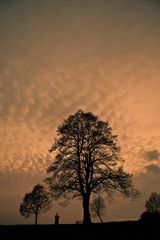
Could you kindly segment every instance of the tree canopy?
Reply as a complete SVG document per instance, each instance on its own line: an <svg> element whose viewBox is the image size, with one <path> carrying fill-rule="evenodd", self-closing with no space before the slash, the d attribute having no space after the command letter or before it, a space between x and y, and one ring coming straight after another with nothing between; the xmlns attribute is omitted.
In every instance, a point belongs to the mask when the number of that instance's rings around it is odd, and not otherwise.
<svg viewBox="0 0 160 240"><path fill-rule="evenodd" d="M154 213L156 212L160 213L160 195L155 192L153 194L152 192L148 200L146 201L145 206L148 212Z"/></svg>
<svg viewBox="0 0 160 240"><path fill-rule="evenodd" d="M89 207L91 194L96 194L99 192L107 192L108 194L114 190L121 192L124 196L129 197L136 195L137 192L132 183L132 176L128 173L124 171L123 166L124 162L120 155L120 148L117 141L117 135L112 134L112 128L108 125L110 123L99 120L97 116L90 112L84 112L80 110L73 115L71 115L57 128L57 137L49 150L50 152L54 151L55 158L52 164L49 166L48 171L49 176L46 179L50 189L55 197L63 196L67 198L74 198L79 197L82 199L83 213L83 223L91 223Z"/></svg>

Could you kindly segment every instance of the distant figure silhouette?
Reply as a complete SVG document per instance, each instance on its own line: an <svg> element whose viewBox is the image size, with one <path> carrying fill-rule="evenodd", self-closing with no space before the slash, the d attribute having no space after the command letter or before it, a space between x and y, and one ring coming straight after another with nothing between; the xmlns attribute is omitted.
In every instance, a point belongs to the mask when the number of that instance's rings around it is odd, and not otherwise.
<svg viewBox="0 0 160 240"><path fill-rule="evenodd" d="M55 218L55 224L58 225L59 223L59 217L58 213L56 213Z"/></svg>

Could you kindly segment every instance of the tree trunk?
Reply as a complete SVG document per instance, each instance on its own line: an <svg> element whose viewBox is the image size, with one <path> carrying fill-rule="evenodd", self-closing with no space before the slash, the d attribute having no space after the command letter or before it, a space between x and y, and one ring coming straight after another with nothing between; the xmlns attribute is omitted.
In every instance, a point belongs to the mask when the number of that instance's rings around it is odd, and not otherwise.
<svg viewBox="0 0 160 240"><path fill-rule="evenodd" d="M86 195L84 196L83 197L83 224L91 224L91 220L89 206L90 195Z"/></svg>
<svg viewBox="0 0 160 240"><path fill-rule="evenodd" d="M98 214L99 220L100 218L101 223L103 223L103 221L100 214Z"/></svg>
<svg viewBox="0 0 160 240"><path fill-rule="evenodd" d="M35 225L37 225L38 219L38 213L36 213L35 216Z"/></svg>

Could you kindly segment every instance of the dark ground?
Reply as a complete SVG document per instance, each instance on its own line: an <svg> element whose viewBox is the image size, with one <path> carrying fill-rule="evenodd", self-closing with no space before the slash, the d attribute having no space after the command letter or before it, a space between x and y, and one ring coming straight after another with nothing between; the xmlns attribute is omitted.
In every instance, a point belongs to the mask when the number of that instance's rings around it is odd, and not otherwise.
<svg viewBox="0 0 160 240"><path fill-rule="evenodd" d="M7 225L0 226L0 239L4 240L9 239L13 240L14 239L18 240L19 239L45 239L43 240L52 239L90 239L94 240L95 239L99 240L104 239L125 239L123 240L138 239L160 239L160 224L149 224L143 223L136 221L128 221L124 222L118 222L98 224L92 224L88 226L80 224L70 224L48 225L36 225L38 226L30 225Z"/></svg>

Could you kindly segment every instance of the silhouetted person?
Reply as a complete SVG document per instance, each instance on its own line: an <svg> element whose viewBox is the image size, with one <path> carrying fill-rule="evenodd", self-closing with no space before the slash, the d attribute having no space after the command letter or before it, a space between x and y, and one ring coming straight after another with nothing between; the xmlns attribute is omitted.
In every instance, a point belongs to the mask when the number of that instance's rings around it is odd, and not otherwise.
<svg viewBox="0 0 160 240"><path fill-rule="evenodd" d="M58 213L56 213L55 218L55 224L58 225L59 223L59 217Z"/></svg>

